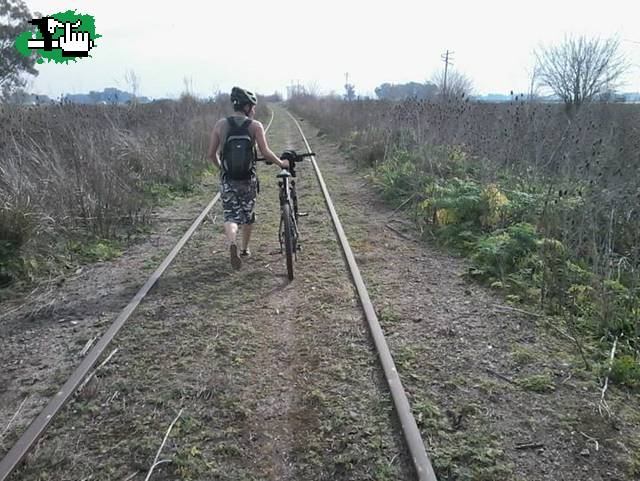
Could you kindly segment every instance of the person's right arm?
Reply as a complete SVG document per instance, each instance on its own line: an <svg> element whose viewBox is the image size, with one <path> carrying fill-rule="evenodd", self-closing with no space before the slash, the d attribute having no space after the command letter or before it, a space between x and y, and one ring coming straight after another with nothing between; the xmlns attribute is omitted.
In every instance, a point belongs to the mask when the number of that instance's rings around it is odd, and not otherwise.
<svg viewBox="0 0 640 481"><path fill-rule="evenodd" d="M220 135L220 127L221 123L220 121L216 123L212 131L210 139L210 144L207 157L216 167L221 168L221 162L219 157Z"/></svg>
<svg viewBox="0 0 640 481"><path fill-rule="evenodd" d="M268 146L264 129L262 123L258 121L255 121L256 127L255 138L259 148L262 154L266 161L274 163L283 168L289 167L288 161L282 160L271 151Z"/></svg>

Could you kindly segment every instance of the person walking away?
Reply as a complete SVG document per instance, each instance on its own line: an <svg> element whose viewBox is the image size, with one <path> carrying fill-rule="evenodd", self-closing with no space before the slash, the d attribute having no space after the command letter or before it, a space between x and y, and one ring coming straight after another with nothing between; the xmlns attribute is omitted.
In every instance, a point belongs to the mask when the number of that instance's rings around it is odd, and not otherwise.
<svg viewBox="0 0 640 481"><path fill-rule="evenodd" d="M250 257L249 243L255 218L254 210L258 188L258 180L256 172L256 144L265 159L283 168L289 168L288 161L279 159L269 148L262 123L254 119L257 103L256 94L238 87L233 87L230 97L234 111L233 115L219 120L215 125L211 134L208 157L220 170L220 189L223 208L224 228L231 264L234 269L239 269L242 264L242 258ZM237 241L239 226L242 226L241 243L239 247Z"/></svg>

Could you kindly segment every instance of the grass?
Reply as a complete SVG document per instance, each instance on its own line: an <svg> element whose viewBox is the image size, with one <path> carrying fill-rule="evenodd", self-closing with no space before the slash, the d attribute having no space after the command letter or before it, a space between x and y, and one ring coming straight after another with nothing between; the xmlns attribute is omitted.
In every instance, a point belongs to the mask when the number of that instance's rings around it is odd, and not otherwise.
<svg viewBox="0 0 640 481"><path fill-rule="evenodd" d="M431 104L417 106L412 102L391 104L383 102L345 102L301 96L290 104L336 141L361 170L371 168L380 195L395 207L407 201L402 213L415 221L416 227L442 243L471 258L474 265L468 276L493 287L507 300L519 306L535 305L554 317L552 322L577 339L577 343L557 342L558 332L549 330L544 337L544 351L534 345L513 347L510 358L515 369L529 373L542 363L547 370L548 354L567 371L569 383L597 393L598 377L603 378L609 367L608 356L614 337L626 339L613 362L608 396L618 413L630 395L633 400L640 385L638 330L639 284L637 218L613 216L612 212L623 212L630 201L626 188L633 192L638 179L628 168L629 160L638 149L638 135L634 135L634 147L624 148L620 142L626 137L597 132L596 124L586 119L610 114L617 118L621 128L634 131L640 108L627 109L605 104L592 105L572 127L584 132L565 143L551 143L574 160L549 173L526 156L541 151L522 147L536 136L510 135L510 120L517 120L519 132L549 127L562 118L549 110L546 124L532 125L517 113L526 110L532 119L542 112L539 105L512 104L496 118L501 107L466 104L456 108ZM562 389L548 373L529 375L517 381L520 391L544 394ZM505 388L503 382L481 379L477 388L494 397ZM591 149L592 159L571 153L594 141L611 145L611 149ZM609 245L622 264L615 273L607 263L612 253L601 250ZM399 353L409 372L416 369L402 348ZM496 135L486 132L475 137L476 129L489 131L499 125L503 131ZM620 165L623 178L612 179L613 165ZM366 252L367 240L359 239L354 245ZM392 326L395 320L384 321L385 313L379 314L382 326ZM576 343L586 352L587 361L580 359ZM604 196L606 185L615 185L617 190ZM593 232L595 237L586 243L582 233ZM375 285L375 277L370 283L377 293L385 290ZM637 421L632 421L628 431L638 430ZM451 382L447 390L458 390L457 384ZM486 121L471 121L480 114ZM587 362L597 369L584 369Z"/></svg>
<svg viewBox="0 0 640 481"><path fill-rule="evenodd" d="M427 433L431 440L428 451L439 480L466 480L470 481L481 480L513 480L513 465L508 462L497 437L488 430L477 407L473 404L460 404L445 414L428 399L419 397L412 402L413 410L419 427L423 433Z"/></svg>
<svg viewBox="0 0 640 481"><path fill-rule="evenodd" d="M628 167L640 137L633 134L634 146L623 146L625 136L607 135L596 119L612 115L621 129L634 133L640 109L603 104L591 104L569 127L585 134L574 133L572 142L551 142L571 160L551 172L539 167L540 145L528 145L543 130L549 129L544 138L559 135L551 126L565 123L561 111L527 103L500 106L469 103L410 102L344 102L334 99L300 96L289 102L297 113L303 114L337 141L360 168L372 168L374 184L382 197L397 206L406 203L402 213L414 220L417 228L473 260L470 276L493 287L514 304L536 304L548 314L569 319L577 326L573 333L580 343L608 352L616 335L630 339L620 353L622 359L638 358L639 284L637 219L628 216L615 218L615 212L624 212L631 201L626 191L634 191L637 180ZM635 370L617 362L614 383L634 390L638 383ZM602 249L613 245L621 266L615 273L608 264L611 253ZM585 242L584 232L599 233L589 242ZM617 185L617 191L603 196L609 185ZM613 165L621 166L613 179ZM599 362L597 349L591 361ZM545 119L543 123L531 122L533 118ZM605 143L610 148L590 148ZM591 152L591 159L586 159L584 152Z"/></svg>
<svg viewBox="0 0 640 481"><path fill-rule="evenodd" d="M533 392L538 393L549 393L555 391L556 388L554 383L549 374L535 374L518 380L517 383L520 388L524 390Z"/></svg>
<svg viewBox="0 0 640 481"><path fill-rule="evenodd" d="M636 477L640 477L640 437L636 437L635 439L628 440L631 448L631 453L627 460L627 471L629 476Z"/></svg>
<svg viewBox="0 0 640 481"><path fill-rule="evenodd" d="M526 366L531 364L537 360L538 356L535 350L529 347L523 346L516 346L512 352L512 358L515 363L520 366Z"/></svg>
<svg viewBox="0 0 640 481"><path fill-rule="evenodd" d="M103 239L97 239L83 242L70 241L68 245L69 251L76 255L79 260L84 263L99 262L107 261L115 259L121 256L123 252L124 243L120 241Z"/></svg>
<svg viewBox="0 0 640 481"><path fill-rule="evenodd" d="M400 323L402 320L401 316L397 313L393 311L393 309L389 307L384 307L378 315L378 319L383 327L392 327Z"/></svg>
<svg viewBox="0 0 640 481"><path fill-rule="evenodd" d="M216 102L169 101L130 108L64 104L31 108L4 106L0 111L3 128L0 132L0 144L6 145L4 161L5 175L0 187L0 287L33 282L41 278L61 274L70 255L80 254L84 262L114 258L111 244L145 231L151 207L195 194L196 185L209 167L205 155L212 120L221 117L227 104ZM42 119L54 117L57 122L42 132ZM51 249L52 244L63 248L68 239L72 249Z"/></svg>

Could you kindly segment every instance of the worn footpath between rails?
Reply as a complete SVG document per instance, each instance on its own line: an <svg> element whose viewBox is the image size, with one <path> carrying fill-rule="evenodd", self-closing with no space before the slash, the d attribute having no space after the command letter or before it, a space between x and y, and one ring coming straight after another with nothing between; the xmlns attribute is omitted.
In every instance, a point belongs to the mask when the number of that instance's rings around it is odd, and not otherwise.
<svg viewBox="0 0 640 481"><path fill-rule="evenodd" d="M107 350L116 353L63 411L11 480L145 479L168 427L182 408L159 459L170 461L155 468L151 480L400 480L414 477L368 333L310 165L302 163L298 169L299 206L310 215L301 219L303 249L296 264L296 280L287 283L283 257L277 251L278 206L275 167L260 166L261 188L251 257L239 272L232 271L224 248L219 204ZM417 235L401 216L378 200L363 172L354 171L335 146L302 121L369 289L439 479L599 480L631 479L619 457L638 430L624 414L625 396L617 392L612 402L620 417L604 421L594 410L600 394L594 381L572 377L570 350L531 318L505 309L499 297L463 278L466 262L413 239ZM19 311L0 320L0 431L0 455L5 454L22 430L77 365L89 340L101 334L187 227L189 222L160 222L150 239L131 248L118 260L90 266L54 291L49 306L34 313ZM269 139L274 152L304 145L293 123L278 106ZM180 201L160 213L163 218L194 218L217 190L216 179L209 178L201 195ZM542 376L551 383L541 387L521 381Z"/></svg>

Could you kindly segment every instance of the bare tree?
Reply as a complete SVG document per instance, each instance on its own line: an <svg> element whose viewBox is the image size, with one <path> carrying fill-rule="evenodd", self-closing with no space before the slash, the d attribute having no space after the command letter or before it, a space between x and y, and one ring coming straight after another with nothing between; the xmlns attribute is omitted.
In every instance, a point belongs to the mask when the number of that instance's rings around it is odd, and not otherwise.
<svg viewBox="0 0 640 481"><path fill-rule="evenodd" d="M308 95L315 97L320 97L321 93L321 88L319 83L316 79L312 81L307 83L306 86L306 91Z"/></svg>
<svg viewBox="0 0 640 481"><path fill-rule="evenodd" d="M183 81L184 89L180 96L180 100L196 100L196 95L194 89L194 82L192 77L183 76Z"/></svg>
<svg viewBox="0 0 640 481"><path fill-rule="evenodd" d="M32 15L25 3L21 0L0 0L0 91L6 97L15 89L26 86L26 81L22 74L39 75L35 67L36 59L35 55L25 56L17 50L15 45L16 39L19 35L34 28L29 23Z"/></svg>
<svg viewBox="0 0 640 481"><path fill-rule="evenodd" d="M540 83L540 71L541 71L539 63L536 62L532 68L527 70L527 74L530 80L529 90L528 95L528 101L532 102L538 99L539 95Z"/></svg>
<svg viewBox="0 0 640 481"><path fill-rule="evenodd" d="M619 50L619 40L615 38L603 39L581 36L577 37L567 37L560 45L545 47L539 47L535 53L537 64L539 68L539 78L541 85L546 86L566 104L568 114L572 116L584 103L591 101L603 94L613 91L619 84L620 79L628 67L628 63Z"/></svg>
<svg viewBox="0 0 640 481"><path fill-rule="evenodd" d="M468 76L456 70L449 68L446 77L446 85L445 82L445 73L444 69L435 73L431 81L438 87L439 95L447 97L461 97L471 95L473 92L473 82Z"/></svg>
<svg viewBox="0 0 640 481"><path fill-rule="evenodd" d="M132 95L132 103L137 103L137 99L139 88L140 82L139 78L133 69L130 69L125 72L124 77L126 83Z"/></svg>

